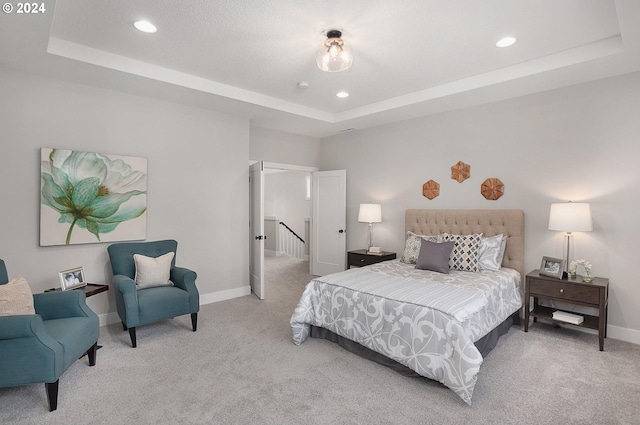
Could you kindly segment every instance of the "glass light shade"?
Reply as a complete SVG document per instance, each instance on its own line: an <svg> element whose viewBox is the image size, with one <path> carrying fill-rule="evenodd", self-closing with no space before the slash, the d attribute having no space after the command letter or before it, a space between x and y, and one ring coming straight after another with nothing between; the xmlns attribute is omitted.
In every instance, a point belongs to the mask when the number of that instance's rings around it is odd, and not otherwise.
<svg viewBox="0 0 640 425"><path fill-rule="evenodd" d="M339 37L329 37L319 46L316 55L317 66L322 70L328 72L338 72L346 70L352 66L353 60L353 56L351 48ZM332 30L328 33L331 34ZM337 30L336 33L340 34Z"/></svg>
<svg viewBox="0 0 640 425"><path fill-rule="evenodd" d="M573 232L575 231L580 232L593 231L592 224L590 204L586 203L578 203L569 202L565 203L555 203L551 204L549 219L548 229L558 231Z"/></svg>
<svg viewBox="0 0 640 425"><path fill-rule="evenodd" d="M359 210L358 221L359 222L373 223L377 223L381 222L381 204L374 204L368 203L370 204L360 204Z"/></svg>

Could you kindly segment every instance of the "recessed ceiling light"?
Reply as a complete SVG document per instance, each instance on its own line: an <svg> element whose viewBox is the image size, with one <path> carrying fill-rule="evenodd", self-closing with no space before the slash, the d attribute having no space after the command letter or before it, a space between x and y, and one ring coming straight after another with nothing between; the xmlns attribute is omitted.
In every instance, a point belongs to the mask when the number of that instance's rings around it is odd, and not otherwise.
<svg viewBox="0 0 640 425"><path fill-rule="evenodd" d="M157 30L156 26L146 20L139 20L134 23L134 26L139 30L146 33L155 33Z"/></svg>
<svg viewBox="0 0 640 425"><path fill-rule="evenodd" d="M341 91L337 93L336 92L336 96L340 98L345 98L349 97L349 93L345 91Z"/></svg>
<svg viewBox="0 0 640 425"><path fill-rule="evenodd" d="M495 44L496 47L507 47L511 46L516 43L517 39L511 36L507 36L497 41Z"/></svg>

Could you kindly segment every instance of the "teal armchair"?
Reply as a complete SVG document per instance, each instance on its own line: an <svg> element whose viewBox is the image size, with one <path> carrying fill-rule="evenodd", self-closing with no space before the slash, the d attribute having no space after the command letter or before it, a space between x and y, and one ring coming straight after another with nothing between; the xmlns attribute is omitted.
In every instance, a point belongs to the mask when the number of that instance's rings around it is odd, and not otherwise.
<svg viewBox="0 0 640 425"><path fill-rule="evenodd" d="M0 317L0 387L11 387L44 382L50 411L57 410L59 377L77 360L86 353L91 367L96 364L96 353L99 334L99 321L97 315L86 305L84 292L75 290L63 292L51 292L32 295L36 314L7 316ZM8 277L4 261L0 259L0 285L8 284Z"/></svg>
<svg viewBox="0 0 640 425"><path fill-rule="evenodd" d="M116 288L116 307L124 329L129 331L132 346L137 348L136 333L136 327L147 324L187 314L191 315L193 333L197 330L197 314L199 310L199 293L195 284L197 276L195 272L188 269L175 266L176 256L174 255L171 265L170 278L174 285L137 289L135 281L136 268L133 254L156 258L170 252L177 253L177 243L174 239L151 242L120 243L109 245L108 252L113 272L113 283Z"/></svg>

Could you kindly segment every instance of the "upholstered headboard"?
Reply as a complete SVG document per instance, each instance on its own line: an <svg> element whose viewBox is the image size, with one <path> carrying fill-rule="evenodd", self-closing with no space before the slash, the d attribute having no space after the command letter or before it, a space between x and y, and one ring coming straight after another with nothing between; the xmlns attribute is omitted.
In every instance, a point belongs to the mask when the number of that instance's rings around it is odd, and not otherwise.
<svg viewBox="0 0 640 425"><path fill-rule="evenodd" d="M524 281L524 212L520 210L451 210L411 209L405 211L405 232L410 231L417 234L430 235L439 234L445 232L453 234L464 234L481 233L485 236L492 236L498 234L504 234L508 236L505 254L502 264L503 266L517 270Z"/></svg>

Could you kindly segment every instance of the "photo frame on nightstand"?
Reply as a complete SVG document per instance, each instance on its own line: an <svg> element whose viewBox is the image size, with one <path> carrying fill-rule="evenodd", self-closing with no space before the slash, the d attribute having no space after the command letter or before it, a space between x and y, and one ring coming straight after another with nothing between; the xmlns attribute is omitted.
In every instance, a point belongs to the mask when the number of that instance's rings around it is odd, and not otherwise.
<svg viewBox="0 0 640 425"><path fill-rule="evenodd" d="M543 256L539 270L539 274L541 275L562 279L565 266L565 260L551 257Z"/></svg>

